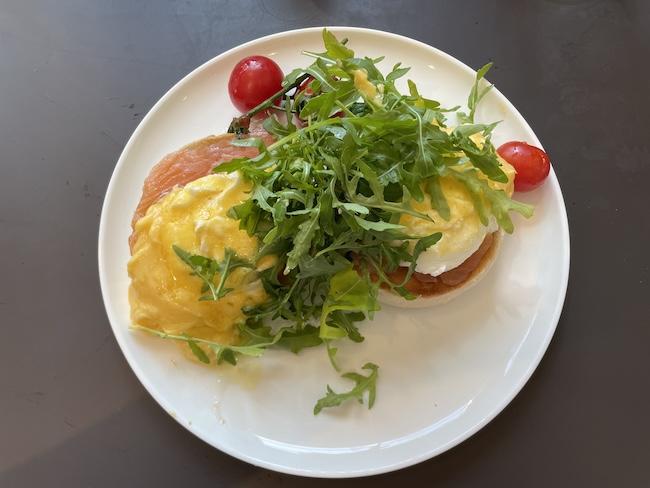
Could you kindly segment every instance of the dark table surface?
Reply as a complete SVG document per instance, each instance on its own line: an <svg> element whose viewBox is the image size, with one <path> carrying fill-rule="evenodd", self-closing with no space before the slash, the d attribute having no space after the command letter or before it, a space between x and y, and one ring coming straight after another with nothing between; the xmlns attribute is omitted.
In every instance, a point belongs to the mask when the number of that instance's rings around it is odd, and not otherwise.
<svg viewBox="0 0 650 488"><path fill-rule="evenodd" d="M338 486L634 487L650 486L650 285L649 220L650 3L643 0L464 1L246 0L235 2L208 0L140 1L118 0L3 0L0 4L0 316L0 487L71 486L304 486L325 486L332 481L303 479L258 468L231 457L204 443L170 418L140 384L122 355L107 319L98 280L97 251L99 222L103 200L113 169L129 137L153 104L185 74L227 49L268 34L304 27L334 25L367 27L406 35L441 49L476 69L490 59L496 64L489 77L522 113L549 152L565 198L571 234L570 281L564 309L550 347L528 384L498 416L475 435L440 456L400 471L368 478L338 481Z"/></svg>

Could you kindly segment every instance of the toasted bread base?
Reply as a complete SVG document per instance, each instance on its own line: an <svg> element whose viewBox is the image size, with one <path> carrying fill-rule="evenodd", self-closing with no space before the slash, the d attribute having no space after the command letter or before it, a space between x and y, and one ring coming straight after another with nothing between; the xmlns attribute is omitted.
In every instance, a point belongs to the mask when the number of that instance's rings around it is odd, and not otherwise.
<svg viewBox="0 0 650 488"><path fill-rule="evenodd" d="M425 308L445 304L457 297L477 284L485 275L490 269L496 260L499 253L504 232L501 228L494 233L491 246L483 256L477 267L470 273L465 281L452 287L443 293L428 295L421 295L412 300L408 300L385 289L381 288L378 293L378 299L382 304L386 304L404 308Z"/></svg>

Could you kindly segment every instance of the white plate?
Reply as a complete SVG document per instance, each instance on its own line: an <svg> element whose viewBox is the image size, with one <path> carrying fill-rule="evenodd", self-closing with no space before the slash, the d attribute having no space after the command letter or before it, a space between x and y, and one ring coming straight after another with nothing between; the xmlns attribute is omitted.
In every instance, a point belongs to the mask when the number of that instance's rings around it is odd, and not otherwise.
<svg viewBox="0 0 650 488"><path fill-rule="evenodd" d="M555 174L539 189L519 198L536 206L535 216L528 221L515 215L516 233L506 238L498 262L483 282L453 303L431 310L404 310L386 307L361 328L366 340L361 344L342 344L338 355L344 370L359 370L369 360L381 366L376 405L370 410L354 402L313 416L312 408L329 383L336 391L351 386L333 370L322 348L306 351L299 356L273 350L260 359L241 360L238 367L209 368L186 360L169 342L129 330L127 259L131 217L140 195L142 183L152 166L166 154L206 135L224 132L235 114L227 95L227 80L232 66L245 55L261 54L273 57L286 71L312 63L300 50L323 51L320 27L282 33L245 44L209 61L175 85L146 116L126 146L109 185L101 219L99 241L99 265L101 284L108 316L118 342L131 367L153 398L183 426L211 445L239 459L277 471L313 477L357 477L396 470L436 456L471 436L498 414L522 388L542 358L558 322L567 287L569 264L569 237L565 206ZM398 60L412 68L410 75L424 96L438 100L445 106L465 105L475 72L443 52L413 40L388 33L354 28L331 28L339 38L346 37L357 55L387 58L380 65L386 74ZM476 121L502 120L493 137L495 145L510 140L525 140L541 147L535 134L508 100L495 89L481 102Z"/></svg>

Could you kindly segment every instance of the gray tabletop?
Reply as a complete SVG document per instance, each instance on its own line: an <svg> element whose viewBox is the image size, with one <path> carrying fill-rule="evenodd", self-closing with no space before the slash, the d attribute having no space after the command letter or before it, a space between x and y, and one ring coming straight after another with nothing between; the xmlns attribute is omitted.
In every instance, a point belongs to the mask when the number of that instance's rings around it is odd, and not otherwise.
<svg viewBox="0 0 650 488"><path fill-rule="evenodd" d="M194 1L4 0L0 3L0 290L0 487L72 486L303 486L305 479L258 468L231 457L206 444L171 419L140 384L122 355L107 319L98 280L97 251L99 219L107 186L122 149L145 114L170 87L199 65L234 46L272 33L304 27L332 25L368 27L406 35L441 49L476 69L489 61L496 63L489 77L521 112L548 150L564 195L570 226L572 259L565 307L550 347L530 381L506 408L478 433L442 455L400 471L368 478L338 481L338 486L385 486L616 487L650 486L650 347L649 159L650 2L589 0L505 1L338 1L288 0ZM327 486L328 480L308 480L310 486Z"/></svg>

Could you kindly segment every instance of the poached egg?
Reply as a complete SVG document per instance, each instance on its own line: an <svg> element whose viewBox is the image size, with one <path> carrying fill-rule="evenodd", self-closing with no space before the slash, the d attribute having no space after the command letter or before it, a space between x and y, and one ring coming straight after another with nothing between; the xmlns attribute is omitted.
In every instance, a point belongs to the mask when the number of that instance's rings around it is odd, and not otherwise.
<svg viewBox="0 0 650 488"><path fill-rule="evenodd" d="M405 214L400 217L400 224L405 226L405 232L411 235L421 237L438 232L442 233L441 239L418 256L415 272L437 276L460 265L479 249L487 234L499 230L494 216L490 216L487 226L482 224L468 191L464 184L451 175L440 176L440 186L450 208L450 220L444 220L432 206L430 196L425 192L423 202L411 201L412 206L415 210L430 217L431 221ZM497 190L502 190L509 196L513 195L515 169L499 156L501 168L508 178L508 183L503 183L487 180L490 187ZM489 209L489 203L483 195L484 205ZM479 172L480 178L488 178ZM456 172L462 168L449 169Z"/></svg>

